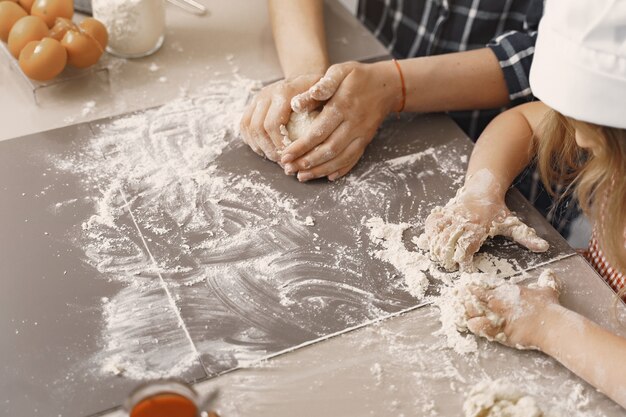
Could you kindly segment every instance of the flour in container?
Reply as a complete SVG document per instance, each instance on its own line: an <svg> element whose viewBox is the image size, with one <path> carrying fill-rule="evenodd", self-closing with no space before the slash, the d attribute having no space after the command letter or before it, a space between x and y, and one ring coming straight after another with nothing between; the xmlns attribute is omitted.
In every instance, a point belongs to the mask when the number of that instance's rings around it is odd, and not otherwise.
<svg viewBox="0 0 626 417"><path fill-rule="evenodd" d="M102 22L107 28L109 35L108 51L113 54L125 58L135 58L150 55L160 48L163 43L165 30L165 12L163 0L92 0L93 16Z"/></svg>

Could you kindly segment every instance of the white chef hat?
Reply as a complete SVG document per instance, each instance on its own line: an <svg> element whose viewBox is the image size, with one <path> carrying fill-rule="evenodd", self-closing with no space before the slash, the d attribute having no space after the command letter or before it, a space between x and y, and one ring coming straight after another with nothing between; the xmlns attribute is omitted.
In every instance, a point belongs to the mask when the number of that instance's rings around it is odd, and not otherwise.
<svg viewBox="0 0 626 417"><path fill-rule="evenodd" d="M549 106L563 114L578 120L611 127L626 128L626 0L546 0L545 11L539 26L539 32L530 74L530 84L533 94Z"/></svg>

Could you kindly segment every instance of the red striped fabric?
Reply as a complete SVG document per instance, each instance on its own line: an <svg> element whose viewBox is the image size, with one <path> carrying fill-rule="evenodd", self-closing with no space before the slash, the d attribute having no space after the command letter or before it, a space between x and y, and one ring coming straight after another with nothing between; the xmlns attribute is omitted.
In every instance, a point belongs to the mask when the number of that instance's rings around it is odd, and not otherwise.
<svg viewBox="0 0 626 417"><path fill-rule="evenodd" d="M590 241L588 250L583 253L587 260L605 280L615 292L619 292L626 284L626 276L621 272L613 268L605 257L596 237L595 230ZM626 294L622 297L626 300Z"/></svg>

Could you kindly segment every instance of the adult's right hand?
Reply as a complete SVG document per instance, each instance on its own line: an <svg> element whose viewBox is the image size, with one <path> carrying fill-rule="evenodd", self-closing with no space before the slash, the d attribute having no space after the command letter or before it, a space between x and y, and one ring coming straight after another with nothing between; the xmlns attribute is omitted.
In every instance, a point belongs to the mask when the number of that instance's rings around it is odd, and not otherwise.
<svg viewBox="0 0 626 417"><path fill-rule="evenodd" d="M280 151L284 148L283 137L280 131L280 125L286 125L289 120L292 111L290 102L293 97L308 90L312 86L321 78L324 74L307 74L276 82L265 87L256 95L245 110L240 123L240 131L244 142L250 146L254 152L275 162L280 161Z"/></svg>

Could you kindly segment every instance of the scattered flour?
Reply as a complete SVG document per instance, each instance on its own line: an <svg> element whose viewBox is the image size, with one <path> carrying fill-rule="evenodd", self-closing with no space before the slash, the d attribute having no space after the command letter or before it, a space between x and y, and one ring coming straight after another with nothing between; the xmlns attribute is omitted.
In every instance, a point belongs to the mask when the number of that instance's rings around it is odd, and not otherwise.
<svg viewBox="0 0 626 417"><path fill-rule="evenodd" d="M503 379L499 379L494 381L488 380L482 381L477 384L468 392L463 407L464 417L543 417L545 416L541 409L537 406L536 401L533 397L526 395L510 382Z"/></svg>
<svg viewBox="0 0 626 417"><path fill-rule="evenodd" d="M435 157L435 149L436 148L432 147L420 152L403 156L388 160L385 162L391 167L397 167L403 165L412 165L419 161L426 156Z"/></svg>
<svg viewBox="0 0 626 417"><path fill-rule="evenodd" d="M493 274L499 277L509 277L517 273L522 269L518 262L514 259L508 259L500 258L485 252L475 254L473 263L476 269L481 272L486 273Z"/></svg>
<svg viewBox="0 0 626 417"><path fill-rule="evenodd" d="M101 300L104 308L103 350L95 357L103 373L119 375L135 379L157 378L181 375L198 361L198 353L190 338L180 312L181 295L171 291L178 286L201 281L224 273L187 260L192 259L209 261L230 252L235 256L250 245L250 236L258 236L270 244L269 248L258 245L263 255L249 261L260 269L267 268L268 260L284 249L267 238L269 222L263 222L257 211L259 207L265 213L281 212L280 219L293 234L303 233L304 227L297 222L293 202L263 184L244 178L234 182L232 175L219 174L212 164L228 147L238 142L237 131L240 114L255 83L239 81L232 83L211 83L206 96L178 99L159 109L122 117L102 128L97 138L89 143L84 151L67 159L57 161L57 167L81 174L86 189L97 191L93 197L95 214L83 224L81 241L77 245L84 248L87 260L107 278L123 283L125 287L117 294ZM164 280L165 274L182 273L184 280ZM150 251L137 236L137 227L151 244ZM159 242L167 248L160 247L152 237L165 235L169 238ZM246 230L240 228L242 221L248 223ZM195 247L190 246L189 238L194 238ZM134 216L130 216L128 206L133 208ZM288 242L289 232L282 235Z"/></svg>
<svg viewBox="0 0 626 417"><path fill-rule="evenodd" d="M384 222L382 218L378 217L374 217L367 220L365 224L369 231L369 235L372 242L384 249L372 251L372 255L379 259L392 264L404 277L407 288L410 294L419 299L423 298L428 287L429 281L424 271L428 271L431 265L427 257L418 252L412 252L407 250L403 241L403 233L411 226L407 223L393 224Z"/></svg>
<svg viewBox="0 0 626 417"><path fill-rule="evenodd" d="M75 245L83 250L87 261L107 279L121 283L123 288L103 303L102 349L94 358L102 373L137 379L182 376L198 362L199 352L211 354L208 372L219 372L261 359L276 347L292 346L328 334L330 320L333 332L397 311L397 307L414 301L389 299L389 289L400 289L405 281L411 293L421 298L428 281L416 267L422 258L426 269L431 263L417 252L410 252L403 248L402 233L381 244L379 255L398 269L397 277L376 276L363 281L366 252L362 250L362 228L342 223L343 231L354 234L354 244L346 245L327 241L315 233L316 218L302 215L297 199L274 188L261 173L232 163L232 158L244 149L238 135L239 118L255 83L239 80L233 83L213 82L197 96L180 98L162 107L117 118L103 125L94 125L95 139L77 145L77 152L55 162L59 169L73 172L84 184L88 201L93 202L93 215L84 221ZM331 187L326 188L327 198L338 199L333 209L352 214L355 208ZM377 180L345 185L346 192L381 189ZM368 208L363 213L379 212L378 207Z"/></svg>
<svg viewBox="0 0 626 417"><path fill-rule="evenodd" d="M89 101L85 103L84 103L83 107L81 111L81 116L84 117L85 117L92 113L96 107L96 102L94 101Z"/></svg>
<svg viewBox="0 0 626 417"><path fill-rule="evenodd" d="M376 385L380 385L382 383L383 369L379 362L375 363L370 367L370 371L376 382Z"/></svg>

